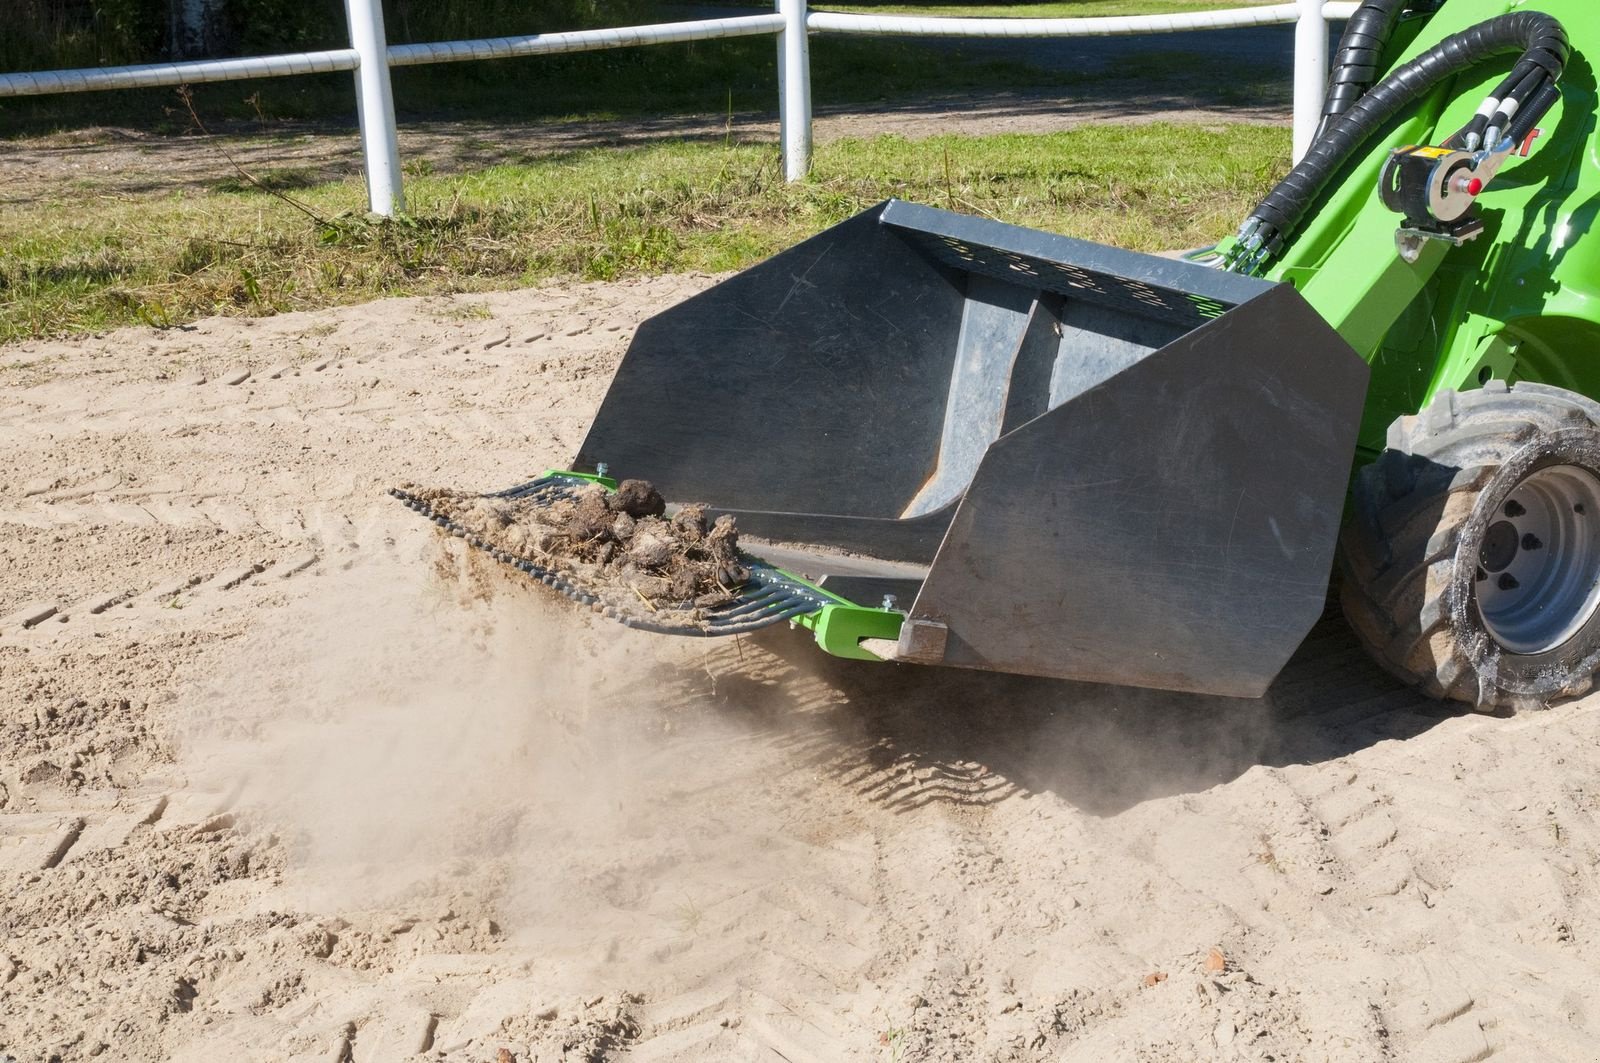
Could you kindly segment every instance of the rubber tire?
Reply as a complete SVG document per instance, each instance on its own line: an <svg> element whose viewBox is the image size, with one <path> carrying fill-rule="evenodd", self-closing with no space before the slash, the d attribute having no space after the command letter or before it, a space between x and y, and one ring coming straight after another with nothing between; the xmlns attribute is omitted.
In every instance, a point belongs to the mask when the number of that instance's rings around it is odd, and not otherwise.
<svg viewBox="0 0 1600 1063"><path fill-rule="evenodd" d="M1473 580L1483 536L1501 503L1529 473L1553 463L1576 465L1600 476L1600 404L1570 391L1542 384L1492 381L1479 391L1444 391L1419 415L1399 418L1389 429L1386 452L1357 476L1339 551L1341 605L1349 622L1372 656L1393 675L1434 697L1465 702L1485 712L1535 708L1590 690L1600 669L1600 609L1570 639L1554 649L1527 656L1504 651L1484 627L1475 604Z"/></svg>

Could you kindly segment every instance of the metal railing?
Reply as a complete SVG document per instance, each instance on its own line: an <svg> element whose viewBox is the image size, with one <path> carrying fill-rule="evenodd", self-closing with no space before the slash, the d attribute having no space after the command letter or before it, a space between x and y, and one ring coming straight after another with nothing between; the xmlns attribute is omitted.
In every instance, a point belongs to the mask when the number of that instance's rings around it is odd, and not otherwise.
<svg viewBox="0 0 1600 1063"><path fill-rule="evenodd" d="M812 114L808 39L810 34L995 38L1061 38L1136 35L1294 24L1294 157L1297 161L1308 148L1320 116L1328 73L1329 21L1348 18L1358 5L1355 1L1299 0L1268 6L1180 14L1078 18L963 18L888 16L808 11L807 0L775 0L776 13L641 26L414 45L387 45L380 0L345 0L351 47L346 49L257 57L0 75L0 97L167 86L350 70L354 73L370 211L387 216L404 209L395 112L389 73L390 67L598 50L645 45L761 35L777 36L781 143L787 180L799 180L809 171L812 152Z"/></svg>

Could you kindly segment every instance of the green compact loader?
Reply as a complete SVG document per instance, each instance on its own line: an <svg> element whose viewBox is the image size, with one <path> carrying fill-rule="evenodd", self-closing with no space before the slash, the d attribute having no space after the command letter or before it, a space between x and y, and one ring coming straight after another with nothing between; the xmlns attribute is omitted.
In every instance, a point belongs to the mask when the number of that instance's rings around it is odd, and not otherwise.
<svg viewBox="0 0 1600 1063"><path fill-rule="evenodd" d="M1334 567L1345 613L1361 640L1391 673L1433 695L1496 710L1538 705L1588 690L1600 665L1600 261L1596 76L1585 45L1600 49L1600 4L1578 0L1365 0L1338 45L1320 130L1306 156L1227 241L1182 260L1145 255L891 199L643 323L571 467L485 498L543 507L638 478L672 500L734 515L745 553L723 598L619 609L575 569L485 540L415 491L396 491L401 500L517 569L632 626L690 635L734 634L785 621L810 629L823 650L843 657L954 666L1236 696L1261 696L1323 611Z"/></svg>

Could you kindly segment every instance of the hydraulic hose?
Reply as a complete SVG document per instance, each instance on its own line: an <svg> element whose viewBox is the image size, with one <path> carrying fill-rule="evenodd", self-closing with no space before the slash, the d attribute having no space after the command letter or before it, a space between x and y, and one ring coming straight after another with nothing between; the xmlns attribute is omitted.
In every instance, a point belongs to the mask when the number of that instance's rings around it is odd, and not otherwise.
<svg viewBox="0 0 1600 1063"><path fill-rule="evenodd" d="M1561 74L1569 53L1565 30L1556 19L1536 11L1518 11L1493 18L1445 39L1415 59L1395 69L1344 112L1311 147L1302 161L1264 198L1240 228L1238 249L1230 259L1230 266L1250 271L1279 250L1339 171L1385 125L1446 80L1494 57L1521 51L1522 57L1504 83L1519 87L1532 73L1541 72L1523 105L1539 101L1546 110L1553 100L1553 83ZM1491 97L1485 104L1484 126L1502 111L1502 101ZM1529 106L1511 109L1536 116L1540 113Z"/></svg>
<svg viewBox="0 0 1600 1063"><path fill-rule="evenodd" d="M1338 117L1347 112L1368 90L1379 77L1382 55L1409 0L1365 0L1351 17L1337 47L1321 120L1314 139L1320 139Z"/></svg>
<svg viewBox="0 0 1600 1063"><path fill-rule="evenodd" d="M1532 132L1537 123L1559 97L1559 91L1554 82L1546 81L1513 119L1506 130L1505 137L1514 144L1522 144Z"/></svg>

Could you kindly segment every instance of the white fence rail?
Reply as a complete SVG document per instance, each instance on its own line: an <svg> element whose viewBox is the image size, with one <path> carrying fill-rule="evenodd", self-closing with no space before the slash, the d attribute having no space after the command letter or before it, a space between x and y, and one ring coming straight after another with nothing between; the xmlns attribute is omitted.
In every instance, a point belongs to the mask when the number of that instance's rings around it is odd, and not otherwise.
<svg viewBox="0 0 1600 1063"><path fill-rule="evenodd" d="M1319 119L1328 73L1329 21L1349 18L1358 3L1309 0L1229 10L1160 15L1050 19L909 17L807 11L807 0L775 0L776 13L639 26L478 40L391 46L386 43L380 0L345 0L351 48L310 53L0 75L0 97L166 86L354 70L370 209L385 216L404 209L394 105L389 75L390 67L561 53L759 35L777 36L781 138L786 178L798 181L809 171L812 147L812 115L808 38L811 33L858 35L989 38L1063 38L1117 36L1295 24L1294 158L1304 155Z"/></svg>
<svg viewBox="0 0 1600 1063"><path fill-rule="evenodd" d="M813 12L807 20L812 31L884 35L988 38L1117 36L1273 25L1296 21L1301 13L1297 2L1221 11L1205 11L1174 14L1106 17L1042 18L946 17L891 16L827 12Z"/></svg>

